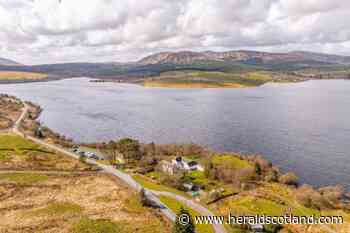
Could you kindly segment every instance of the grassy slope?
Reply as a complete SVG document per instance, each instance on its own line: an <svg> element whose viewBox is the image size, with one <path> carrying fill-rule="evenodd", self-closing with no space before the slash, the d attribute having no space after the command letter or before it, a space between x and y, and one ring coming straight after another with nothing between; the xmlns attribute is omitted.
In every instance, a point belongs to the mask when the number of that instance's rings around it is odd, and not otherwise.
<svg viewBox="0 0 350 233"><path fill-rule="evenodd" d="M152 80L146 80L144 83L145 86L150 87L163 87L186 88L237 88L258 86L270 81L272 81L272 77L268 73L264 72L235 73L215 72L209 72L202 71L198 72L170 72L163 74L158 78L158 77Z"/></svg>

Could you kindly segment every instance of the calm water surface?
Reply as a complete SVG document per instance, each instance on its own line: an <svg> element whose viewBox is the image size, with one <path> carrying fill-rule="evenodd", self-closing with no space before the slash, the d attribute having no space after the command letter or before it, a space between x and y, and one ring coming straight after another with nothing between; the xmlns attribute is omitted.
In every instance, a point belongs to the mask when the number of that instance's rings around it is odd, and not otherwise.
<svg viewBox="0 0 350 233"><path fill-rule="evenodd" d="M39 104L45 109L40 118L43 123L56 131L81 142L106 141L123 137L136 138L144 142L168 143L181 142L194 142L222 151L232 151L261 154L286 171L294 171L306 182L314 185L343 184L350 190L350 81L312 81L295 84L268 84L261 87L248 89L150 89L134 85L105 83L94 83L85 78L41 83L6 85L0 85L0 93L8 93Z"/></svg>

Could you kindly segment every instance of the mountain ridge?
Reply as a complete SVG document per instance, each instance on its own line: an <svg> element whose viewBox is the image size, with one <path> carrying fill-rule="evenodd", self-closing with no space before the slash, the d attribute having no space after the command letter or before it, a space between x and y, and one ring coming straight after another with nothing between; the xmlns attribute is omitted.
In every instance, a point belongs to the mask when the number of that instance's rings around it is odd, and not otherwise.
<svg viewBox="0 0 350 233"><path fill-rule="evenodd" d="M295 62L312 61L325 63L338 64L350 64L350 56L345 56L329 54L311 52L305 51L294 51L283 53L277 53L265 52L246 50L233 50L231 51L220 52L210 51L198 52L190 51L168 52L162 52L153 54L149 56L143 58L136 63L140 64L145 65L168 64L190 64L197 61L223 61L221 62L229 61L240 62L245 61L254 60L261 63L286 62Z"/></svg>

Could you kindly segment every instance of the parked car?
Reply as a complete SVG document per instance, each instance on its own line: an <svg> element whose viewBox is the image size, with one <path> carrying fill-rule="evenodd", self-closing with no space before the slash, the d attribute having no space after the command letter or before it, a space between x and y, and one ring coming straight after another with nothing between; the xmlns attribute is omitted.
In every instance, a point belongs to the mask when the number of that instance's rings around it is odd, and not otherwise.
<svg viewBox="0 0 350 233"><path fill-rule="evenodd" d="M100 157L95 154L92 154L90 158L97 160L100 160Z"/></svg>
<svg viewBox="0 0 350 233"><path fill-rule="evenodd" d="M87 157L84 151L80 151L79 150L78 155L83 157Z"/></svg>

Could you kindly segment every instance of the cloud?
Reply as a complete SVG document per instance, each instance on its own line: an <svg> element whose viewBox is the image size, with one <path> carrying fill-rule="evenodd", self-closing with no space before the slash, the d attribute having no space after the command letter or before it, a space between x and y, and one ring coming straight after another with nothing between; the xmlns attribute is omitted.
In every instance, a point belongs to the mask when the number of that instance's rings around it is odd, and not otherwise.
<svg viewBox="0 0 350 233"><path fill-rule="evenodd" d="M0 0L0 57L5 57L29 64L83 61L119 61L134 60L150 53L167 50L207 50L211 49L224 50L244 48L274 51L292 50L301 48L311 50L345 54L350 54L350 29L346 23L350 15L350 2L339 0L261 0L257 1L249 0L180 0L176 1L160 0L41 0Z"/></svg>

